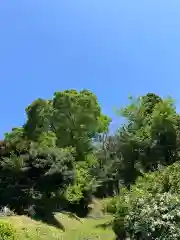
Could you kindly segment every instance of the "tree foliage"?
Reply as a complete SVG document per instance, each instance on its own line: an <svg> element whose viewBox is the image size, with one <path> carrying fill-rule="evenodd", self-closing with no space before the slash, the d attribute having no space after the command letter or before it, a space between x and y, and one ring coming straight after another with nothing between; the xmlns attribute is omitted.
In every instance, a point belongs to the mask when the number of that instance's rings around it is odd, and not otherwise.
<svg viewBox="0 0 180 240"><path fill-rule="evenodd" d="M26 208L29 205L35 205L42 204L42 200L50 201L54 196L64 196L69 203L78 206L84 204L86 209L96 185L96 177L92 175L92 170L95 166L97 161L93 153L93 139L99 134L107 130L111 119L102 113L100 106L95 95L86 89L79 92L75 90L67 90L62 92L56 92L51 100L38 99L26 108L27 120L23 126L19 128L15 128L9 133L5 133L5 139L2 141L0 151L0 176L1 184L0 188L1 204L8 204L15 208L19 211Z"/></svg>
<svg viewBox="0 0 180 240"><path fill-rule="evenodd" d="M108 116L103 114L101 107L95 94L88 90L77 91L72 89L63 91L55 92L51 99L37 99L26 108L27 119L23 126L13 128L11 132L5 134L4 138L0 143L0 205L8 205L20 213L24 213L29 206L34 206L36 210L41 208L54 210L57 206L81 213L81 216L88 214L88 206L94 196L103 197L116 196L111 203L110 211L115 211L118 195L125 196L119 200L119 208L125 216L127 208L125 201L128 190L132 190L135 186L138 193L146 194L153 189L157 193L164 194L163 189L178 189L177 175L178 169L173 167L179 159L180 133L180 117L176 110L174 102L171 98L164 99L153 93L148 93L137 98L130 98L130 103L119 111L118 115L125 120L113 134L109 127L111 120ZM157 179L157 184L153 186L152 182L153 178ZM119 218L120 225L124 224L124 218ZM159 169L166 167L166 171L162 173ZM160 183L162 177L164 185ZM122 188L126 192L122 195ZM122 227L122 236L124 231ZM148 183L146 186L146 178Z"/></svg>
<svg viewBox="0 0 180 240"><path fill-rule="evenodd" d="M92 138L96 136L96 134L103 132L107 129L111 119L101 113L101 109L98 103L96 96L91 92L87 90L83 90L79 92L75 90L67 90L63 92L58 92L54 93L53 99L46 101L48 100L39 99L33 102L26 110L28 118L27 122L24 127L26 134L28 138L34 141L39 141L39 139L44 139L45 135L48 139L51 137L51 141L55 142L58 147L74 147L76 150L77 160L83 160L84 156L89 152L92 151Z"/></svg>
<svg viewBox="0 0 180 240"><path fill-rule="evenodd" d="M128 187L135 181L137 177L148 171L155 171L161 166L169 165L178 160L179 146L179 116L176 112L175 106L173 100L170 98L166 99L162 99L158 96L149 92L147 95L135 99L130 97L130 104L123 108L121 110L118 114L126 119L125 123L120 126L115 135L107 136L101 141L102 143L98 152L99 164L101 170L98 170L103 183L103 190L108 189L104 186L108 185L111 190L111 195L113 192L117 193L120 186L124 185Z"/></svg>

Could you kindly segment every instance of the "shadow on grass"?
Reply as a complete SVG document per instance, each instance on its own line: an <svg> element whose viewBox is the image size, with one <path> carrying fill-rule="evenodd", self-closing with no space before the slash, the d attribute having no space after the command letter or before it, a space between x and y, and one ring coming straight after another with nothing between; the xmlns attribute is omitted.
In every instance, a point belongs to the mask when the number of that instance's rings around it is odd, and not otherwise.
<svg viewBox="0 0 180 240"><path fill-rule="evenodd" d="M98 224L94 227L99 228L103 228L104 229L113 227L112 226L112 221L108 221L108 222L100 224Z"/></svg>
<svg viewBox="0 0 180 240"><path fill-rule="evenodd" d="M33 219L37 221L40 221L48 225L50 225L62 230L64 232L65 232L65 228L63 224L59 221L56 218L53 213L47 213L49 214L37 215L33 217L30 217Z"/></svg>

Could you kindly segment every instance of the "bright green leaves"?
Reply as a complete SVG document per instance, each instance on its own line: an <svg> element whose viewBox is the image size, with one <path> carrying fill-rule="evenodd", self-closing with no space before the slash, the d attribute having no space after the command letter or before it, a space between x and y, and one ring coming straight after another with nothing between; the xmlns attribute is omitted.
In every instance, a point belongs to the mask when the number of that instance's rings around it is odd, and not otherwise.
<svg viewBox="0 0 180 240"><path fill-rule="evenodd" d="M135 163L141 164L141 168L149 169L153 170L160 164L166 165L171 163L176 160L176 130L175 132L176 124L176 119L177 115L175 109L172 99L162 99L158 96L154 94L150 93L135 100L132 99L130 104L122 110L122 116L127 118L127 122L121 132L121 136L126 136L126 145L131 145L133 156Z"/></svg>
<svg viewBox="0 0 180 240"><path fill-rule="evenodd" d="M31 105L26 108L27 117L27 121L24 126L25 132L25 133L30 140L34 141L38 141L38 139L42 133L47 132L49 132L51 129L51 120L53 111L52 106L50 101L48 101L41 99L36 99Z"/></svg>
<svg viewBox="0 0 180 240"><path fill-rule="evenodd" d="M106 116L101 113L101 109L98 103L96 96L92 92L85 90L78 92L75 90L68 90L61 92L56 92L52 100L48 101L42 99L38 99L31 104L26 110L28 119L26 124L24 126L25 132L27 136L30 140L36 141L45 146L45 145L50 146L67 147L71 146L76 148L77 159L83 160L85 156L92 148L91 143L91 139L99 133L107 130L109 125L110 119Z"/></svg>
<svg viewBox="0 0 180 240"><path fill-rule="evenodd" d="M73 90L74 91L57 92L54 96L53 101L54 115L54 119L57 133L59 140L64 135L63 143L67 142L68 145L70 141L76 141L76 140L80 141L85 138L93 137L96 133L100 125L100 118L102 118L101 110L95 95L88 91L77 92Z"/></svg>

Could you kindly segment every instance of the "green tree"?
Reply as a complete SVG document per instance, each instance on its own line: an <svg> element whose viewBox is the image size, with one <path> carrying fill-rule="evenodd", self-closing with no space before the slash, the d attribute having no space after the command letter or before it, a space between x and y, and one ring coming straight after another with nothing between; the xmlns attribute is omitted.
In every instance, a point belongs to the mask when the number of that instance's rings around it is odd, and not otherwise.
<svg viewBox="0 0 180 240"><path fill-rule="evenodd" d="M68 146L72 146L76 148L77 158L79 160L83 160L84 156L92 150L92 138L96 136L96 134L102 131L108 127L109 123L109 119L101 113L101 109L98 103L97 99L95 95L89 91L85 90L78 92L74 90L59 92L55 93L53 101L54 115L54 124L58 141L58 146L64 147Z"/></svg>
<svg viewBox="0 0 180 240"><path fill-rule="evenodd" d="M166 99L162 100L157 96L152 97L152 94L148 94L140 98L135 102L134 102L127 107L122 110L122 116L127 117L127 123L123 129L123 134L127 136L126 144L133 143L132 150L135 155L134 158L136 164L140 164L145 170L152 170L157 168L159 164L166 165L172 163L176 160L176 121L177 115L174 104L172 99ZM149 101L148 103L147 98Z"/></svg>
<svg viewBox="0 0 180 240"><path fill-rule="evenodd" d="M47 148L43 148L34 142L24 141L24 145L19 145L13 142L1 144L0 153L0 179L1 183L0 190L0 205L9 205L18 212L24 211L24 209L31 205L39 206L42 199L46 197L50 199L56 192L61 190L62 194L64 192L69 184L74 182L74 164L73 149L69 148L65 148L63 149L51 147Z"/></svg>
<svg viewBox="0 0 180 240"><path fill-rule="evenodd" d="M53 143L56 142L57 147L66 147L73 146L76 150L76 159L81 160L85 159L86 154L92 150L92 139L98 134L108 129L110 119L106 116L102 114L101 109L96 97L91 91L85 90L78 92L75 90L68 90L61 92L56 92L52 100L47 101L42 99L39 99L33 102L26 110L28 118L27 122L24 127L27 135L30 139L38 142L40 138L43 143L43 136L46 136L48 139L53 137Z"/></svg>
<svg viewBox="0 0 180 240"><path fill-rule="evenodd" d="M97 164L97 160L93 152L94 148L94 139L100 134L108 130L110 119L105 115L103 115L96 96L92 92L85 90L79 92L75 90L68 90L61 92L56 92L51 100L37 99L31 105L26 108L27 120L25 124L20 128L13 129L12 132L6 134L4 143L1 144L1 162L2 187L0 193L3 203L7 202L11 199L11 205L17 203L22 209L30 203L34 201L38 203L47 202L50 206L48 198L52 196L59 196L66 199L71 205L74 204L76 208L80 207L86 210L96 187L96 176L93 176L93 170ZM9 176L5 180L4 176ZM19 201L19 196L21 199L21 204Z"/></svg>
<svg viewBox="0 0 180 240"><path fill-rule="evenodd" d="M108 136L103 140L98 152L98 157L100 164L100 170L97 170L99 176L103 183L102 185L103 191L107 185L113 191L119 187L114 187L124 184L129 187L135 181L138 176L143 174L144 172L157 170L160 165L170 165L178 159L179 125L179 118L176 112L173 100L169 98L167 99L162 99L158 96L152 93L148 93L147 95L134 99L130 97L130 104L120 110L120 116L125 118L125 122L118 130L114 136Z"/></svg>

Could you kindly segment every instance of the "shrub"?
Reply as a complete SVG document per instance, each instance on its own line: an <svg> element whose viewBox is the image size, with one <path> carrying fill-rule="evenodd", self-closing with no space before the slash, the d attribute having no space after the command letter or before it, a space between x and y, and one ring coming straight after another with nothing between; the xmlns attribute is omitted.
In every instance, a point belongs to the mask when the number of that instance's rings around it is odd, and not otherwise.
<svg viewBox="0 0 180 240"><path fill-rule="evenodd" d="M115 218L113 222L113 230L117 236L121 239L124 239L126 235L125 225L124 222L125 218L128 213L128 203L126 202L120 202L122 203L117 206L117 210Z"/></svg>
<svg viewBox="0 0 180 240"><path fill-rule="evenodd" d="M105 213L115 214L116 212L116 206L119 196L115 196L115 197L103 199L102 203L103 207L104 214Z"/></svg>
<svg viewBox="0 0 180 240"><path fill-rule="evenodd" d="M90 165L89 160L88 158L86 162L80 161L76 163L75 174L75 179L74 184L69 185L66 190L64 196L65 194L65 197L69 203L69 210L76 212L77 215L83 217L88 215L89 210L88 206L92 201L93 192L94 193L97 186L97 182L90 172L89 168L91 167L91 163Z"/></svg>
<svg viewBox="0 0 180 240"><path fill-rule="evenodd" d="M171 195L170 193L165 193L163 194L158 194L154 197L150 196L141 198L136 201L129 207L128 212L124 219L124 223L125 229L131 239L154 239L173 240L180 239L180 198L175 195Z"/></svg>
<svg viewBox="0 0 180 240"><path fill-rule="evenodd" d="M129 193L129 192L126 188L122 188L120 191L120 195L115 196L110 198L106 198L102 200L103 210L106 213L115 214L119 205L120 205L126 200L124 199Z"/></svg>
<svg viewBox="0 0 180 240"><path fill-rule="evenodd" d="M154 172L144 174L144 176L138 178L136 181L135 185L132 186L131 189L133 191L138 188L145 192L155 195L158 193L162 193L169 192L172 194L180 194L180 180L179 182L180 176L180 162L177 162L173 164L167 167L166 167Z"/></svg>
<svg viewBox="0 0 180 240"><path fill-rule="evenodd" d="M14 240L15 238L16 231L15 230L12 226L12 225L2 220L0 222L0 239L3 240Z"/></svg>
<svg viewBox="0 0 180 240"><path fill-rule="evenodd" d="M125 188L121 189L120 197L117 197L116 206L116 210L115 217L113 223L113 229L115 233L120 239L124 239L126 234L125 225L125 218L128 214L130 209L134 202L136 202L138 198L142 197L146 194L141 190L137 189L134 188L134 191L129 191Z"/></svg>
<svg viewBox="0 0 180 240"><path fill-rule="evenodd" d="M159 206L158 200L160 196L164 197L164 206L167 206L168 203L168 207L171 208L170 204L168 202L168 198L172 198L172 203L176 197L174 196L179 196L180 192L180 162L177 162L169 166L159 170L155 172L148 173L141 177L137 179L134 185L132 185L130 191L126 189L122 189L120 195L107 204L112 206L108 208L113 210L114 213L116 210L115 219L113 225L113 229L117 236L123 236L124 232L129 232L129 226L127 230L127 223L128 216L131 216L131 213L138 217L140 214L137 210L141 211L143 208L145 212L148 207L157 201L157 206ZM134 221L134 223L131 222L132 226L138 226L138 218L131 218L133 219L128 221ZM141 199L144 205L138 208L139 199ZM148 217L148 212L144 214ZM170 237L164 239L171 239ZM140 229L142 226L140 225ZM142 222L139 223L143 224ZM176 200L179 201L179 199Z"/></svg>

